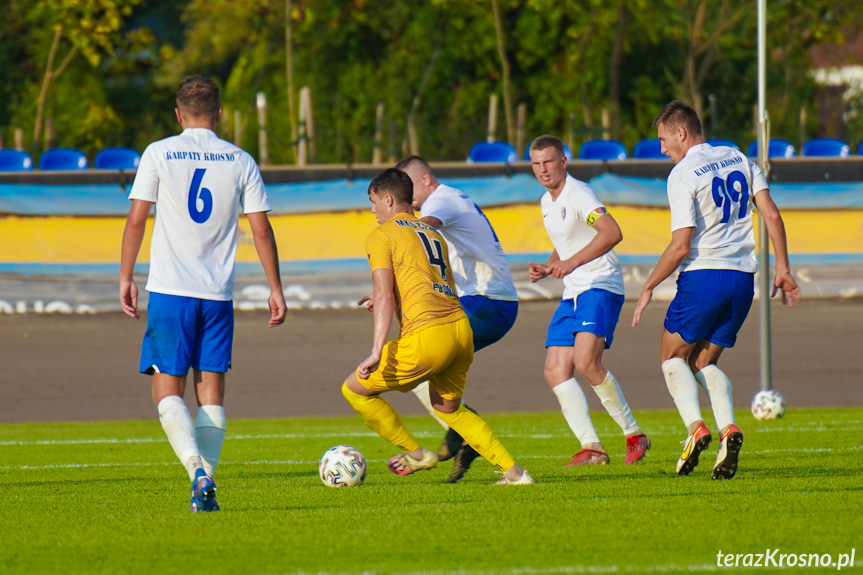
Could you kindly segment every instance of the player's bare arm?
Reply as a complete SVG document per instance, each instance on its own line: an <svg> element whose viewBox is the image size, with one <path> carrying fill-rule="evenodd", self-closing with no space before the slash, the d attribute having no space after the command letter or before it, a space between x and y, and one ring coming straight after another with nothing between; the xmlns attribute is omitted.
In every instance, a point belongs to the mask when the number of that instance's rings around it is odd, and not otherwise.
<svg viewBox="0 0 863 575"><path fill-rule="evenodd" d="M373 308L374 320L373 342L371 354L358 365L357 372L358 378L367 379L371 373L377 369L382 356L383 349L386 343L392 323L395 306L394 283L394 275L392 270L385 268L381 268L372 271L373 285Z"/></svg>
<svg viewBox="0 0 863 575"><path fill-rule="evenodd" d="M273 231L266 212L256 212L247 214L257 253L264 269L270 289L268 303L271 314L269 322L269 327L275 327L282 324L285 320L286 314L286 305L281 282L277 247Z"/></svg>
<svg viewBox="0 0 863 575"><path fill-rule="evenodd" d="M119 298L124 313L135 319L139 318L137 311L138 288L133 279L134 268L143 240L147 220L153 203L142 200L133 200L125 227L122 241Z"/></svg>
<svg viewBox="0 0 863 575"><path fill-rule="evenodd" d="M440 229L443 225L442 221L437 218L433 216L423 216L419 220L430 225L436 229Z"/></svg>
<svg viewBox="0 0 863 575"><path fill-rule="evenodd" d="M594 237L585 247L569 258L555 262L546 266L546 272L556 278L561 279L579 267L605 254L614 248L623 238L622 233L618 224L605 208L598 208L589 215L587 223L594 227L597 233Z"/></svg>
<svg viewBox="0 0 863 575"><path fill-rule="evenodd" d="M659 260L646 281L638 299L633 317L632 327L636 327L640 322L642 312L652 300L653 289L677 270L684 258L688 255L694 227L687 227L672 231L672 240L662 254Z"/></svg>
<svg viewBox="0 0 863 575"><path fill-rule="evenodd" d="M771 297L775 296L780 289L782 293L782 302L790 307L801 301L801 293L790 271L790 266L787 249L787 239L783 220L779 211L771 197L768 189L764 189L753 195L753 201L759 212L760 216L764 218L770 239L773 245L775 260L775 275Z"/></svg>

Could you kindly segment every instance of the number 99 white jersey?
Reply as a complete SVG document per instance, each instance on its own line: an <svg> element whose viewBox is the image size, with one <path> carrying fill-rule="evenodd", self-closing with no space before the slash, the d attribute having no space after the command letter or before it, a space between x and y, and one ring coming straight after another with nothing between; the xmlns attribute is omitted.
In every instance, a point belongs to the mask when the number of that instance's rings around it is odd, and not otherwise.
<svg viewBox="0 0 863 575"><path fill-rule="evenodd" d="M241 210L245 213L269 211L270 207L265 187L256 163L249 154L206 129L195 128L150 144L144 152L129 196L130 200L143 200L155 203L156 213L150 252L150 269L146 289L151 292L221 301L232 300L235 258L238 241L238 220Z"/></svg>
<svg viewBox="0 0 863 575"><path fill-rule="evenodd" d="M738 150L723 146L713 147L706 143L692 147L671 172L668 178L667 188L671 215L671 231L689 227L694 227L689 253L680 264L681 271L701 269L719 269L757 272L752 214L753 196L768 186L759 167Z"/></svg>

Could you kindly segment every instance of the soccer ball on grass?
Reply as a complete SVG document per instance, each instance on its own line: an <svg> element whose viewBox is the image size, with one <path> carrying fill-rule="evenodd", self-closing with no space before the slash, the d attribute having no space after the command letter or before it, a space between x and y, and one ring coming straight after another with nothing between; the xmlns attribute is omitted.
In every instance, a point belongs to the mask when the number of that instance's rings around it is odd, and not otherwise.
<svg viewBox="0 0 863 575"><path fill-rule="evenodd" d="M351 487L361 485L364 481L367 471L367 465L364 456L355 448L345 445L338 445L327 450L320 459L319 468L319 475L324 484L331 487Z"/></svg>
<svg viewBox="0 0 863 575"><path fill-rule="evenodd" d="M784 415L786 407L784 399L780 393L774 390L762 390L755 395L751 406L751 411L756 420L768 420L780 418Z"/></svg>

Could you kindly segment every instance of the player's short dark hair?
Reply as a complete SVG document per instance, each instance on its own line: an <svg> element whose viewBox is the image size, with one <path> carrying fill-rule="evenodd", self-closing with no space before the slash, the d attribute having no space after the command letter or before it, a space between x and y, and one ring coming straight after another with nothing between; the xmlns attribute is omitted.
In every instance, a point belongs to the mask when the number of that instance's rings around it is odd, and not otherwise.
<svg viewBox="0 0 863 575"><path fill-rule="evenodd" d="M221 107L220 92L218 86L209 78L199 75L195 75L185 79L176 92L176 104L182 113L201 118L208 118L217 122L219 115L219 111Z"/></svg>
<svg viewBox="0 0 863 575"><path fill-rule="evenodd" d="M393 196L397 203L411 205L413 201L413 183L409 176L402 170L395 168L389 168L378 175L373 179L369 185L368 192L381 196L387 193Z"/></svg>
<svg viewBox="0 0 863 575"><path fill-rule="evenodd" d="M533 151L540 151L551 147L555 149L559 157L564 157L564 146L562 141L557 137L549 135L542 135L537 138L530 144L529 153Z"/></svg>
<svg viewBox="0 0 863 575"><path fill-rule="evenodd" d="M422 158L416 155L410 155L400 160L393 168L405 171L410 165L418 164L422 170L429 174L433 173L431 168L427 162Z"/></svg>
<svg viewBox="0 0 863 575"><path fill-rule="evenodd" d="M667 129L674 132L679 127L684 127L688 133L694 136L698 136L702 135L702 129L701 122L695 109L685 102L678 100L674 100L667 104L653 122L652 126L657 129L660 124L664 124Z"/></svg>

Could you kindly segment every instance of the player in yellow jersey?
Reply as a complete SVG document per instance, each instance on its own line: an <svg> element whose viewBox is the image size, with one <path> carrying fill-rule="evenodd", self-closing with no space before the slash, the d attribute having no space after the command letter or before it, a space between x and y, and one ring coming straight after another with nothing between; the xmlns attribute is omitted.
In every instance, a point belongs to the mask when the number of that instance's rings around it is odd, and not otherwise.
<svg viewBox="0 0 863 575"><path fill-rule="evenodd" d="M374 334L371 354L347 378L342 387L343 395L368 426L404 452L390 459L387 467L396 474L405 475L435 467L438 461L437 454L422 447L402 423L396 411L379 394L389 391L407 391L428 380L430 400L438 416L465 439L474 449L504 473L495 485L533 484L530 474L521 469L484 420L461 405L467 373L473 358L473 336L469 322L459 302L449 264L446 242L436 229L414 217L412 206L413 183L408 175L398 169L388 169L372 180L368 191L373 213L380 224L367 238L366 247L373 277L373 294L359 302L367 303L374 314ZM400 328L399 338L386 342L394 314L398 317Z"/></svg>

